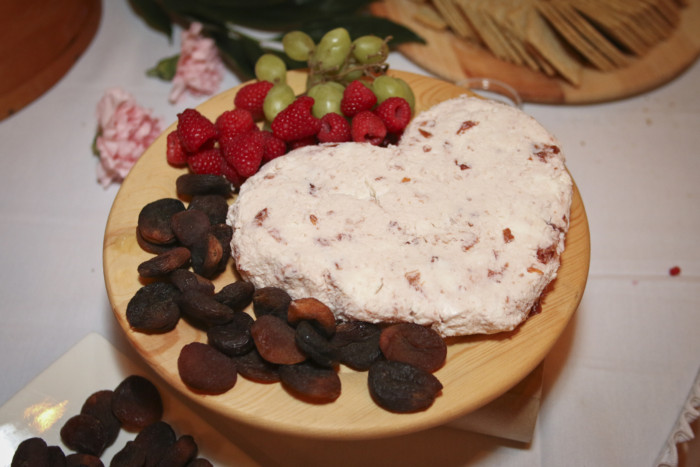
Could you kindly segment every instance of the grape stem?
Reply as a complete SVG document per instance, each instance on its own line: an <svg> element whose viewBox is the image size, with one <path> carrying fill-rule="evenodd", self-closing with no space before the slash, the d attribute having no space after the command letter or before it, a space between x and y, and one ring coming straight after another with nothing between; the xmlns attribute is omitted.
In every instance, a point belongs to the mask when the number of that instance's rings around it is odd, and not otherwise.
<svg viewBox="0 0 700 467"><path fill-rule="evenodd" d="M309 70L309 80L311 83L318 84L333 80L340 81L352 73L359 71L365 76L373 77L384 74L389 68L389 64L385 63L388 56L388 47L381 47L379 52L370 56L371 58L382 57L378 62L364 64L358 63L354 60L352 52L355 46L353 44L350 50L344 61L343 65L326 68L323 68L322 62L315 62L312 52L307 62ZM385 46L392 38L392 36L387 36L383 41Z"/></svg>

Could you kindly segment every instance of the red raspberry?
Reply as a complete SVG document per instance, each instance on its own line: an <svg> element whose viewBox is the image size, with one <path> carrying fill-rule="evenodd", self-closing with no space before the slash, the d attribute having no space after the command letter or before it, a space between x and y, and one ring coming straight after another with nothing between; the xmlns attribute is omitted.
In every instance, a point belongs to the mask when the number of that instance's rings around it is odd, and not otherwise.
<svg viewBox="0 0 700 467"><path fill-rule="evenodd" d="M184 148L188 152L193 153L200 149L206 143L217 136L215 125L195 109L188 108L178 115L177 134Z"/></svg>
<svg viewBox="0 0 700 467"><path fill-rule="evenodd" d="M315 136L319 131L321 124L320 120L311 114L311 109L314 103L314 99L308 96L300 96L286 108L279 112L271 124L272 131L275 136L287 142L299 140L311 136Z"/></svg>
<svg viewBox="0 0 700 467"><path fill-rule="evenodd" d="M225 111L216 119L215 123L218 133L218 137L220 138L224 136L232 137L251 130L255 127L255 122L252 113L246 109L237 109Z"/></svg>
<svg viewBox="0 0 700 467"><path fill-rule="evenodd" d="M234 105L238 108L245 109L251 112L255 120L260 120L264 117L263 108L263 102L269 90L273 87L273 83L266 81L258 81L253 83L246 85L239 90L234 99Z"/></svg>
<svg viewBox="0 0 700 467"><path fill-rule="evenodd" d="M318 142L316 136L309 136L304 138L290 142L289 143L289 150L297 149L305 146L316 145Z"/></svg>
<svg viewBox="0 0 700 467"><path fill-rule="evenodd" d="M167 135L167 142L166 157L169 164L178 167L184 167L187 163L187 159L188 155L185 151L180 141L176 130L174 130Z"/></svg>
<svg viewBox="0 0 700 467"><path fill-rule="evenodd" d="M264 148L263 137L260 131L252 131L235 136L230 139L220 141L224 157L227 163L233 167L239 175L246 178L255 174L261 165L264 152Z"/></svg>
<svg viewBox="0 0 700 467"><path fill-rule="evenodd" d="M264 150L263 157L263 163L269 162L271 160L283 155L287 152L287 144L282 140L273 135L270 131L262 131L261 133L263 137Z"/></svg>
<svg viewBox="0 0 700 467"><path fill-rule="evenodd" d="M358 114L359 112L372 109L377 101L376 95L365 85L359 80L353 81L345 88L341 102L341 111L346 117L351 118Z"/></svg>
<svg viewBox="0 0 700 467"><path fill-rule="evenodd" d="M227 163L225 159L222 162L222 174L235 188L239 188L245 180L245 177L243 177L236 171L234 167Z"/></svg>
<svg viewBox="0 0 700 467"><path fill-rule="evenodd" d="M346 119L338 113L331 112L324 115L321 119L321 128L317 136L319 142L326 143L351 141L351 136L350 125Z"/></svg>
<svg viewBox="0 0 700 467"><path fill-rule="evenodd" d="M377 107L374 111L384 123L389 133L399 133L403 131L408 124L411 118L411 109L409 104L404 98L398 97L389 97L380 104Z"/></svg>
<svg viewBox="0 0 700 467"><path fill-rule="evenodd" d="M223 158L221 152L217 147L212 149L205 149L189 156L187 162L191 171L196 174L203 174L222 175L222 168Z"/></svg>
<svg viewBox="0 0 700 467"><path fill-rule="evenodd" d="M351 132L353 141L358 142L368 142L374 145L381 145L387 133L386 127L380 118L371 111L362 111L355 116L352 120L351 127Z"/></svg>

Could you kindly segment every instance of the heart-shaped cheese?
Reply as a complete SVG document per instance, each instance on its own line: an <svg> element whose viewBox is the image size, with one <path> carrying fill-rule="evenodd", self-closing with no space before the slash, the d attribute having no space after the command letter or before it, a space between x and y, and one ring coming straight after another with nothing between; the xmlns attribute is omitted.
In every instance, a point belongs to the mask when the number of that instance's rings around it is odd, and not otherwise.
<svg viewBox="0 0 700 467"><path fill-rule="evenodd" d="M572 196L572 181L565 168L563 156L554 137L529 116L515 108L488 100L464 96L444 102L414 117L398 145L381 148L363 142L304 147L272 161L244 183L229 213L229 222L234 228L232 247L239 274L257 287L276 286L286 289L293 298L314 297L328 304L339 319L379 322L409 321L434 327L443 336L498 332L512 329L525 320L548 283L556 276L565 236Z"/></svg>

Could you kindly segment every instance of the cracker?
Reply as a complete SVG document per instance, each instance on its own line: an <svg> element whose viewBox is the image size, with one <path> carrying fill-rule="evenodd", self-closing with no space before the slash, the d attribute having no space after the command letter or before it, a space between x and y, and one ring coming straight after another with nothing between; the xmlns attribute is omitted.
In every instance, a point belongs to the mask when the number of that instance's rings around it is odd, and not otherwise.
<svg viewBox="0 0 700 467"><path fill-rule="evenodd" d="M488 32L494 39L498 41L504 52L509 58L510 62L520 65L524 65L524 60L516 48L509 39L506 34L507 30L497 23L493 16L493 12L500 9L500 3L496 0L487 0L488 3L484 4L480 1L475 2L483 22Z"/></svg>
<svg viewBox="0 0 700 467"><path fill-rule="evenodd" d="M462 12L487 48L498 58L507 61L511 61L511 57L502 40L497 34L494 34L492 29L487 22L487 20L483 15L473 0L456 0L456 3Z"/></svg>
<svg viewBox="0 0 700 467"><path fill-rule="evenodd" d="M524 8L525 14L525 31L526 43L540 55L569 82L576 86L581 85L582 65L565 46L558 39L554 31L538 12L535 8ZM534 6L534 2L530 0L530 4Z"/></svg>
<svg viewBox="0 0 700 467"><path fill-rule="evenodd" d="M422 24L432 29L441 31L447 29L448 25L441 15L430 5L426 4L420 4L413 15L413 19Z"/></svg>
<svg viewBox="0 0 700 467"><path fill-rule="evenodd" d="M562 14L560 10L554 3L546 2L538 2L537 8L557 32L592 65L602 71L611 71L616 68L614 63L609 60L606 56L597 49L570 24Z"/></svg>
<svg viewBox="0 0 700 467"><path fill-rule="evenodd" d="M593 0L578 0L574 6L580 13L586 17L605 33L620 44L620 46L634 54L640 56L647 52L650 48L647 42L640 37L635 27L627 16L620 14L616 11L605 1Z"/></svg>
<svg viewBox="0 0 700 467"><path fill-rule="evenodd" d="M534 57L527 48L524 41L524 34L512 23L511 14L515 7L510 0L493 0L494 7L490 9L488 13L495 25L502 33L505 39L513 50L521 59L523 64L534 70L540 71L544 71L539 60Z"/></svg>
<svg viewBox="0 0 700 467"><path fill-rule="evenodd" d="M589 42L592 46L603 54L615 67L623 67L629 63L629 59L595 28L578 13L573 6L573 2L565 1L558 1L556 4L561 16L577 31L580 36Z"/></svg>
<svg viewBox="0 0 700 467"><path fill-rule="evenodd" d="M478 34L474 30L456 6L452 0L434 0L433 3L436 9L454 32L458 35L464 38L473 39L478 38Z"/></svg>

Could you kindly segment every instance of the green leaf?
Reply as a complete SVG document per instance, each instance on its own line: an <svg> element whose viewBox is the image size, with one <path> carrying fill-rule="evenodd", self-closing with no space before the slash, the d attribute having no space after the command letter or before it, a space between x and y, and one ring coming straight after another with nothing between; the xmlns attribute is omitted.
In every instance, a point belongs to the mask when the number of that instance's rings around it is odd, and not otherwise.
<svg viewBox="0 0 700 467"><path fill-rule="evenodd" d="M258 57L264 53L258 42L253 39L240 35L231 37L223 33L213 33L212 36L216 43L220 53L229 66L233 68L241 76L243 80L252 79L255 75L255 63Z"/></svg>
<svg viewBox="0 0 700 467"><path fill-rule="evenodd" d="M91 150L93 155L98 157L98 159L101 155L99 150L97 146L97 139L101 136L102 132L101 128L98 127L92 141L91 146Z"/></svg>
<svg viewBox="0 0 700 467"><path fill-rule="evenodd" d="M172 38L172 24L171 19L167 11L155 0L128 0L134 10L142 17L149 26L164 33L170 38Z"/></svg>
<svg viewBox="0 0 700 467"><path fill-rule="evenodd" d="M347 29L352 39L365 35L373 35L384 38L389 36L393 37L388 45L393 46L403 43L410 42L426 43L424 39L410 29L404 26L387 19L373 16L363 16L356 15L352 16L338 17L322 21L315 21L304 23L300 29L307 33L313 38L317 43L326 32L337 27L343 27Z"/></svg>
<svg viewBox="0 0 700 467"><path fill-rule="evenodd" d="M314 21L322 21L338 16L347 16L370 3L370 0L287 0L282 2L270 0L252 1L243 6L238 1L232 2L225 2L221 0L207 0L196 2L185 0L163 0L165 8L182 15L201 21L219 24L231 23L259 29L280 29L284 30L300 26L303 22Z"/></svg>
<svg viewBox="0 0 700 467"><path fill-rule="evenodd" d="M152 68L146 71L147 76L154 77L167 81L171 81L175 75L177 67L177 65L180 55L176 53L176 55L162 59Z"/></svg>
<svg viewBox="0 0 700 467"><path fill-rule="evenodd" d="M253 6L257 8L265 8L282 5L289 3L288 0L200 0L193 2L190 0L191 3L197 3L201 5L205 5L215 7L222 7L249 8Z"/></svg>

